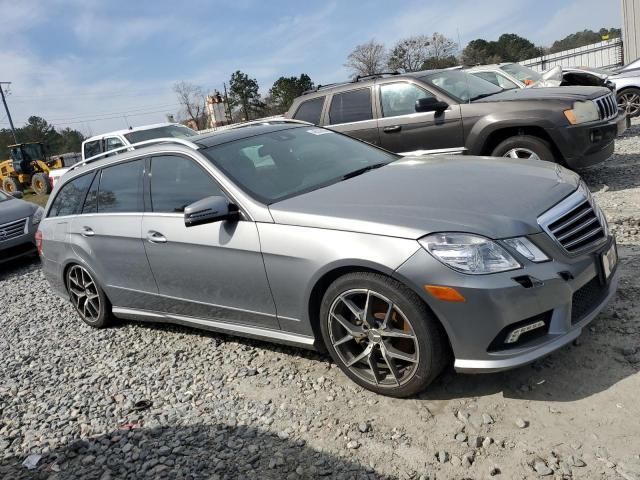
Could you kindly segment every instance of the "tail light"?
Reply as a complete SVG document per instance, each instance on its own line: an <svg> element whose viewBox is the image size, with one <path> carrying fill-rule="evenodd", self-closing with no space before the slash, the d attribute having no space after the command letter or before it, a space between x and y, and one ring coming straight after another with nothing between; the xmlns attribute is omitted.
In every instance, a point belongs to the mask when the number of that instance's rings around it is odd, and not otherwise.
<svg viewBox="0 0 640 480"><path fill-rule="evenodd" d="M43 256L43 234L41 230L37 230L35 234L35 238L36 246L39 256Z"/></svg>

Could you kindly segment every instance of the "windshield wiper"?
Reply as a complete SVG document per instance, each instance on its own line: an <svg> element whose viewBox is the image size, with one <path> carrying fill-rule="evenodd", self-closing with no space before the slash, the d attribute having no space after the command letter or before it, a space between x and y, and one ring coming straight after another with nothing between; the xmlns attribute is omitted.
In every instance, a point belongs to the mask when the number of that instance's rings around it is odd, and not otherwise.
<svg viewBox="0 0 640 480"><path fill-rule="evenodd" d="M476 96L470 99L472 100L469 101L474 101L491 96L506 91L506 89L502 88L499 91L490 93L481 94Z"/></svg>
<svg viewBox="0 0 640 480"><path fill-rule="evenodd" d="M374 164L364 167L361 168L348 173L343 176L342 179L343 180L349 179L367 172L371 170L379 168L385 165L387 165L387 162L382 162L380 163Z"/></svg>

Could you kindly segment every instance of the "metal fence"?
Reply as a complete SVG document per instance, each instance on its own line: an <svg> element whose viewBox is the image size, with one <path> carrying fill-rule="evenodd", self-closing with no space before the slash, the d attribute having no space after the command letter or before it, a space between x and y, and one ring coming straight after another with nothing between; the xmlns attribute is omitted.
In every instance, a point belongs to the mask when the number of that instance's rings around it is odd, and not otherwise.
<svg viewBox="0 0 640 480"><path fill-rule="evenodd" d="M585 66L595 68L609 68L621 65L623 64L623 43L621 38L616 38L573 49L546 55L519 62L539 72L546 70L558 65L567 67L572 66Z"/></svg>

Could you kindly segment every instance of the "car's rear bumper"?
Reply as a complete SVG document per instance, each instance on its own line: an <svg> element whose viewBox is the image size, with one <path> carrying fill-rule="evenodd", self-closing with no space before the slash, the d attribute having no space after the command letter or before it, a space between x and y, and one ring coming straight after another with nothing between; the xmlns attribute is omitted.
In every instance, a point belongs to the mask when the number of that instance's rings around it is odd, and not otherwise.
<svg viewBox="0 0 640 480"><path fill-rule="evenodd" d="M466 275L455 272L441 264L423 250L418 252L397 270L396 274L400 280L413 286L440 320L447 334L454 354L456 370L463 372L490 372L513 368L530 363L569 343L581 334L582 330L606 305L617 289L619 273L617 267L606 282L602 280L600 254L613 244L612 238L591 253L572 258L563 255L561 248L545 234L529 236L554 260L537 264L529 263L520 269L492 275ZM437 300L425 293L423 284L435 284L453 287L463 295L466 301L458 303ZM521 336L515 344L507 342L508 336L517 328L543 321L544 327ZM535 280L533 285L526 286L515 279L526 275Z"/></svg>
<svg viewBox="0 0 640 480"><path fill-rule="evenodd" d="M568 166L574 169L579 169L600 163L608 159L614 153L615 138L624 132L626 128L626 116L621 110L616 117L608 121L595 124L569 126L551 129L547 130Z"/></svg>

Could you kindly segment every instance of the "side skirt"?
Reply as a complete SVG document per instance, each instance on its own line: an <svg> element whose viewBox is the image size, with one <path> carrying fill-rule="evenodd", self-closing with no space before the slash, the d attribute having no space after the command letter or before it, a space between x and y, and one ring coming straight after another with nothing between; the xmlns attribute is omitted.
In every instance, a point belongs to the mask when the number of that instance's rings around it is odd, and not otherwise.
<svg viewBox="0 0 640 480"><path fill-rule="evenodd" d="M217 320L205 319L168 313L119 307L114 306L111 311L117 318L143 321L168 323L194 327L207 330L277 343L300 347L315 350L315 340L313 337L295 334L281 331L239 324L233 324Z"/></svg>

